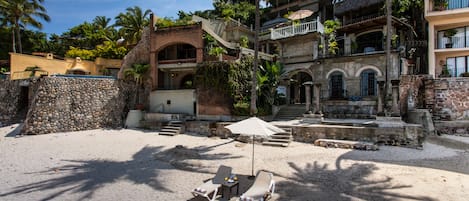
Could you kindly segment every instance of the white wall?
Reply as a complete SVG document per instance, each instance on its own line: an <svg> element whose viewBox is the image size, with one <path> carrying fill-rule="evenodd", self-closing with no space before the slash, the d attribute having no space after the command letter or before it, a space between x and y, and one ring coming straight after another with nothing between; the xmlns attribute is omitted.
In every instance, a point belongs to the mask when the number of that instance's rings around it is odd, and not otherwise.
<svg viewBox="0 0 469 201"><path fill-rule="evenodd" d="M195 90L191 89L189 90L159 90L151 92L150 97L150 112L167 113L174 113L194 115ZM169 100L171 104L167 104Z"/></svg>

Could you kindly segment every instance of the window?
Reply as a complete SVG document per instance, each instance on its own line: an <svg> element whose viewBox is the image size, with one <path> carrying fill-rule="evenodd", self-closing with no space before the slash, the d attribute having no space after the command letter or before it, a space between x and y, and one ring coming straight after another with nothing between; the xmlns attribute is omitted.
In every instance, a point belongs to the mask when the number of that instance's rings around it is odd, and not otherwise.
<svg viewBox="0 0 469 201"><path fill-rule="evenodd" d="M468 72L469 56L463 56L461 57L451 57L447 58L446 63L448 70L452 77L457 77L461 75L463 73Z"/></svg>
<svg viewBox="0 0 469 201"><path fill-rule="evenodd" d="M375 96L377 92L376 90L377 88L376 74L375 71L371 70L366 70L361 73L361 96Z"/></svg>
<svg viewBox="0 0 469 201"><path fill-rule="evenodd" d="M344 87L343 78L343 74L339 72L335 72L331 74L330 81L330 98L333 99L340 99L344 98Z"/></svg>
<svg viewBox="0 0 469 201"><path fill-rule="evenodd" d="M465 48L469 47L469 26L465 27L462 27L438 31L437 36L437 47L438 49L451 48Z"/></svg>

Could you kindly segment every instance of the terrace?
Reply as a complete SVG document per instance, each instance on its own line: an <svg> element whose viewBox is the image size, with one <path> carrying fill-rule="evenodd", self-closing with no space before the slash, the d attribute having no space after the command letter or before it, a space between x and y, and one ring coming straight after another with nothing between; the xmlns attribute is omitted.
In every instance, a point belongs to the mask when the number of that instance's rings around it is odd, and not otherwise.
<svg viewBox="0 0 469 201"><path fill-rule="evenodd" d="M270 39L275 40L287 38L299 35L302 35L315 32L323 33L324 29L323 25L317 20L312 20L312 21L296 24L291 25L274 29L271 29L270 34Z"/></svg>

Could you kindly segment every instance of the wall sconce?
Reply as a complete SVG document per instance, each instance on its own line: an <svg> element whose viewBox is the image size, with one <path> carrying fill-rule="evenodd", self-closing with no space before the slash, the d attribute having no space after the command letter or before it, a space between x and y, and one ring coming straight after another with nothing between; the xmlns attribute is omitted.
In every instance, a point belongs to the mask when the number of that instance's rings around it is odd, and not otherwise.
<svg viewBox="0 0 469 201"><path fill-rule="evenodd" d="M317 61L316 64L319 65L321 64L321 61Z"/></svg>
<svg viewBox="0 0 469 201"><path fill-rule="evenodd" d="M170 73L171 78L173 78L177 76L177 73Z"/></svg>

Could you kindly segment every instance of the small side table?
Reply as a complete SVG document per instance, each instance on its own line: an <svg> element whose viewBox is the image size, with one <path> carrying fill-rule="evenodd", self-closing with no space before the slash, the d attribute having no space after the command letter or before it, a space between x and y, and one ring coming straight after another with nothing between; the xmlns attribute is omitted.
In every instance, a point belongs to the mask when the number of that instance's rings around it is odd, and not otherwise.
<svg viewBox="0 0 469 201"><path fill-rule="evenodd" d="M227 189L228 190L228 194L227 199L230 199L231 197L232 190L235 186L236 188L236 195L240 194L239 193L239 181L230 182L226 181L222 183L223 194L223 198L224 196L225 198L224 193L225 190L223 189Z"/></svg>

